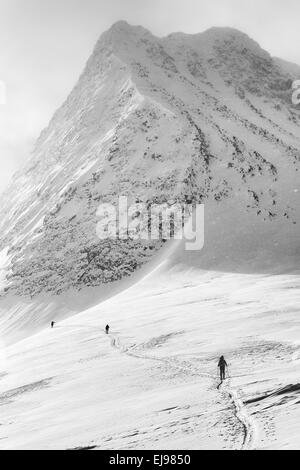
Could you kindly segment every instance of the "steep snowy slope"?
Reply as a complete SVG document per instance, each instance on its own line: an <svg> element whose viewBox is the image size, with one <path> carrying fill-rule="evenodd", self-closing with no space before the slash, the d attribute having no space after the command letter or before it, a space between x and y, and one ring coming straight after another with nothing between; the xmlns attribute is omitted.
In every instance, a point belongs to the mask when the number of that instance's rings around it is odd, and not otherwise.
<svg viewBox="0 0 300 470"><path fill-rule="evenodd" d="M291 103L291 84L295 76L285 70L252 40L238 31L227 28L215 28L198 35L173 34L165 38L157 38L145 29L119 22L102 35L75 88L38 139L32 157L14 179L11 186L2 197L0 230L2 305L3 333L15 326L31 320L29 310L36 311L34 325L45 323L49 318L38 312L43 304L62 303L59 299L85 288L102 287L129 276L147 262L161 247L163 241L115 240L100 241L96 234L97 210L101 202L116 203L119 195L129 196L130 201L165 202L170 205L179 202L204 202L206 206L206 237L204 250L192 256L191 262L203 268L248 271L295 270L299 265L298 229L299 225L299 161L300 155L299 110ZM183 254L183 262L190 263L191 256ZM66 312L74 311L69 305L59 309Z"/></svg>
<svg viewBox="0 0 300 470"><path fill-rule="evenodd" d="M1 363L0 398L1 410L0 449L67 449L84 448L107 449L227 449L300 448L299 374L300 370L299 327L299 276L227 273L168 268L164 264L145 280L98 306L57 324L53 330L49 329L9 347ZM231 378L218 389L217 360L221 353L226 354ZM105 335L103 329L108 320L111 326L111 335Z"/></svg>
<svg viewBox="0 0 300 470"><path fill-rule="evenodd" d="M299 448L299 260L299 207L300 111L291 103L292 81L297 78L297 69L273 58L248 36L229 28L214 28L197 36L178 33L158 39L147 30L120 22L101 36L79 82L38 139L33 154L2 197L0 225L0 319L1 337L0 360L0 401L1 409L0 448L85 448L108 449L159 448L182 449L219 448ZM128 196L131 201L205 204L205 245L200 252L186 252L184 242L126 240L101 241L96 237L97 210L101 202L117 203L118 195ZM217 359L223 353L229 362L231 378L218 388ZM102 328L109 321L112 333L106 337ZM49 328L50 320L59 320L54 329Z"/></svg>

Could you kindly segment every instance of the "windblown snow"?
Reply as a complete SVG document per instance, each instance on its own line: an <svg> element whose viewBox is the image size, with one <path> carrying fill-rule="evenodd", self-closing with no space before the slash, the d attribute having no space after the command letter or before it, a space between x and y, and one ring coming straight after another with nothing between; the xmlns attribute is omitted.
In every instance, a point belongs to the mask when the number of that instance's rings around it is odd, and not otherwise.
<svg viewBox="0 0 300 470"><path fill-rule="evenodd" d="M40 136L29 159L2 196L0 227L0 346L0 449L283 449L300 448L299 262L300 258L299 225L300 110L291 102L292 82L297 79L298 67L274 58L243 33L229 28L213 28L196 36L177 33L159 39L146 30L120 21L100 38L75 88ZM166 244L162 241L100 240L96 236L97 212L100 202L116 203L119 195L144 203L205 203L205 244L201 252L186 251L183 243ZM216 364L222 353L229 364L229 378L220 386ZM108 322L112 330L107 336L103 329Z"/></svg>
<svg viewBox="0 0 300 470"><path fill-rule="evenodd" d="M0 445L2 449L75 449L84 448L107 449L241 449L299 448L299 416L300 330L297 306L299 302L299 275L233 274L209 271L201 273L196 269L182 270L164 265L151 275L125 291L101 304L57 324L8 348L6 362L2 364ZM225 354L229 367L230 378L218 389L217 360L221 353ZM112 332L107 336L103 328L108 321Z"/></svg>

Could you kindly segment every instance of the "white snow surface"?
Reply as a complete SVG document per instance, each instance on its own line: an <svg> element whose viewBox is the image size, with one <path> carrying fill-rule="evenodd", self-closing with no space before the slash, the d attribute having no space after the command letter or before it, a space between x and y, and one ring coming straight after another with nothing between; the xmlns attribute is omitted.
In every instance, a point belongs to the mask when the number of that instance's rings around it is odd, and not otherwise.
<svg viewBox="0 0 300 470"><path fill-rule="evenodd" d="M155 270L128 289L94 307L57 324L2 350L0 393L1 412L0 449L76 449L80 448L111 449L283 449L299 448L300 425L299 390L300 359L298 305L300 300L298 275L275 275L208 272L176 265L166 258ZM217 360L222 353L229 364L229 377L218 389ZM111 326L110 335L103 333L107 321Z"/></svg>
<svg viewBox="0 0 300 470"><path fill-rule="evenodd" d="M7 284L6 280L7 270L9 264L10 258L8 255L8 247L7 247L0 251L0 290L2 290Z"/></svg>
<svg viewBox="0 0 300 470"><path fill-rule="evenodd" d="M120 22L101 37L77 85L38 140L32 156L2 196L0 254L0 449L300 449L300 414L299 229L300 110L291 106L289 83L296 72L271 57L254 42L236 30L214 28L201 35L174 34L160 40L143 29ZM81 250L93 253L97 208L104 195L107 200L125 193L146 201L191 199L205 202L205 248L200 252L185 252L179 242L171 253L163 250L126 280L103 283L101 258L85 278L86 261ZM222 353L229 364L229 378L219 385L217 363ZM114 259L114 245L100 256ZM108 322L112 330L107 336L103 329ZM50 330L50 320L58 322Z"/></svg>

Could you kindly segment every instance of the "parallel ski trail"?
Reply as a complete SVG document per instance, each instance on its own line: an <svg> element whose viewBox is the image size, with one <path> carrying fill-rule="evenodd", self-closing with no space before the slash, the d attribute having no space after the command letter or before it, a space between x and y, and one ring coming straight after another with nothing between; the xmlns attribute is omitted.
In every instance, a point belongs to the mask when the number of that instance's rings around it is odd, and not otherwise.
<svg viewBox="0 0 300 470"><path fill-rule="evenodd" d="M135 350L136 346L132 346L127 348L121 346L119 339L115 337L112 337L111 344L114 347L127 355L135 358L148 360L160 362L164 363L172 367L185 372L188 370L191 376L192 375L206 377L215 379L216 377L211 374L206 373L202 373L190 370L183 366L178 363L176 363L174 359L171 361L167 359L163 358L159 358L155 356L145 355L146 354L136 353Z"/></svg>
<svg viewBox="0 0 300 470"><path fill-rule="evenodd" d="M254 421L248 413L247 409L243 403L242 399L240 398L237 390L232 388L225 384L222 388L224 389L231 399L234 405L236 418L239 420L243 428L243 440L241 450L251 450L255 448L256 434L256 426Z"/></svg>
<svg viewBox="0 0 300 470"><path fill-rule="evenodd" d="M219 384L217 389L226 392L233 404L235 417L241 423L243 430L243 436L241 450L249 450L254 449L256 437L256 426L254 421L250 416L241 398L240 398L237 390L230 387L227 382ZM185 372L188 371L191 375L200 376L208 378L217 379L213 374L203 373L193 370L192 368L187 368L181 365L174 360L171 361L164 358L160 358L139 353L135 351L138 346L134 345L129 347L122 346L118 337L110 335L111 339L111 346L116 349L129 356L140 359L155 361L167 364L169 366Z"/></svg>

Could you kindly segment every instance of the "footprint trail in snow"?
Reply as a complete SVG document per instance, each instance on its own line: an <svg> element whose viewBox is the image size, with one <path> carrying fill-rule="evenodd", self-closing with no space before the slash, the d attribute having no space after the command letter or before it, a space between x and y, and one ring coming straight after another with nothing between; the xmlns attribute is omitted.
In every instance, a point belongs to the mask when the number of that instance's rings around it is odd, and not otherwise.
<svg viewBox="0 0 300 470"><path fill-rule="evenodd" d="M217 388L221 393L224 392L229 398L233 405L234 411L234 416L241 425L243 430L242 444L240 450L250 450L255 448L256 432L256 425L254 421L248 413L247 409L239 395L238 391L230 386L230 379L228 379L224 382L219 384ZM121 344L119 337L110 335L111 337L111 346L116 349L125 354L135 358L160 362L167 364L168 366L185 372L189 372L190 375L195 375L208 378L215 379L214 375L206 373L202 373L193 369L192 363L190 368L182 365L175 358L169 359L155 357L157 356L148 355L137 352L137 345L134 345L126 347Z"/></svg>

